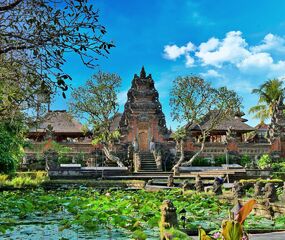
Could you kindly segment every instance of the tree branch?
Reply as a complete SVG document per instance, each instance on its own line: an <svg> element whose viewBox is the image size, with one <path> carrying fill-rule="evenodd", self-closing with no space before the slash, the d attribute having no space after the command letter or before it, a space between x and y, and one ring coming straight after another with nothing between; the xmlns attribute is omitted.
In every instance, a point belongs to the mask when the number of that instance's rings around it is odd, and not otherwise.
<svg viewBox="0 0 285 240"><path fill-rule="evenodd" d="M22 2L24 0L17 0L5 6L0 6L0 11L7 11L12 9Z"/></svg>

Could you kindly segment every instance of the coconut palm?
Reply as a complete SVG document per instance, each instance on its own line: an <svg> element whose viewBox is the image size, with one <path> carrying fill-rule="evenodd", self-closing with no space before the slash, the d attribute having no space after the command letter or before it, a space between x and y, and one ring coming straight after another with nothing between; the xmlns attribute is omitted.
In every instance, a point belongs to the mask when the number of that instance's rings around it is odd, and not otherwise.
<svg viewBox="0 0 285 240"><path fill-rule="evenodd" d="M283 87L283 83L281 80L277 79L273 78L275 79L270 79L268 80L258 88L252 90L252 93L259 95L259 99L257 105L250 108L249 113L254 114L254 118L258 119L262 122L271 117L277 101L284 90Z"/></svg>

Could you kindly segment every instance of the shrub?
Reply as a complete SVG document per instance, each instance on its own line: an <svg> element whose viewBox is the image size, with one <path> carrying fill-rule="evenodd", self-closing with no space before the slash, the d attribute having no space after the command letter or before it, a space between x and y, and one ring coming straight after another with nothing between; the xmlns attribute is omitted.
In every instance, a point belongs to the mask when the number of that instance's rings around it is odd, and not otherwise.
<svg viewBox="0 0 285 240"><path fill-rule="evenodd" d="M7 175L1 174L0 177L0 185L4 185L6 182L9 176Z"/></svg>
<svg viewBox="0 0 285 240"><path fill-rule="evenodd" d="M267 154L263 154L265 155L261 155L263 156L259 159L257 164L259 169L267 169L271 167L272 161L269 155Z"/></svg>
<svg viewBox="0 0 285 240"><path fill-rule="evenodd" d="M6 122L0 122L0 173L10 173L16 170L17 165L20 160L22 159L24 151L23 152L24 134L24 129L23 125L19 120L19 122L18 123L16 119L14 123Z"/></svg>
<svg viewBox="0 0 285 240"><path fill-rule="evenodd" d="M252 158L251 160L250 156L246 155L242 155L241 159L240 160L240 165L245 166L243 167L247 167L251 166L252 162Z"/></svg>

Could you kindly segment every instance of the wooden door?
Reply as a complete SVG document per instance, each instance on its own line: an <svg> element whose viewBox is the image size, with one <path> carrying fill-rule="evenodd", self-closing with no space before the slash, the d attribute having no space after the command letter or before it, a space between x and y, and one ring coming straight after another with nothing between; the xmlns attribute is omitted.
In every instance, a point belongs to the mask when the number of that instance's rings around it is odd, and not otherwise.
<svg viewBox="0 0 285 240"><path fill-rule="evenodd" d="M148 136L147 131L142 131L144 132L139 132L139 144L138 142L139 146L139 150L142 151L147 151L149 150L148 143Z"/></svg>

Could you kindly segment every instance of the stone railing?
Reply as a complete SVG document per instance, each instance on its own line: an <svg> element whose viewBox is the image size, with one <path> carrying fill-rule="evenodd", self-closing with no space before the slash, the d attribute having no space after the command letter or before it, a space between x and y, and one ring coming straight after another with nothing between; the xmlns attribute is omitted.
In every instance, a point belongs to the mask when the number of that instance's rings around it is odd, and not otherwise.
<svg viewBox="0 0 285 240"><path fill-rule="evenodd" d="M265 154L270 152L271 144L267 143L238 143L238 145L239 153L243 155L257 156Z"/></svg>
<svg viewBox="0 0 285 240"><path fill-rule="evenodd" d="M270 152L271 145L268 143L258 143L260 144L254 143L237 143L237 150L240 155L259 156ZM223 155L226 153L227 149L227 145L222 143L205 143L205 147L203 153L201 154L205 157L213 157ZM201 144L195 143L197 144L194 144L196 151L200 150Z"/></svg>
<svg viewBox="0 0 285 240"><path fill-rule="evenodd" d="M134 171L137 172L140 170L141 170L141 161L140 156L138 152L134 152L133 155L133 161L134 167Z"/></svg>

